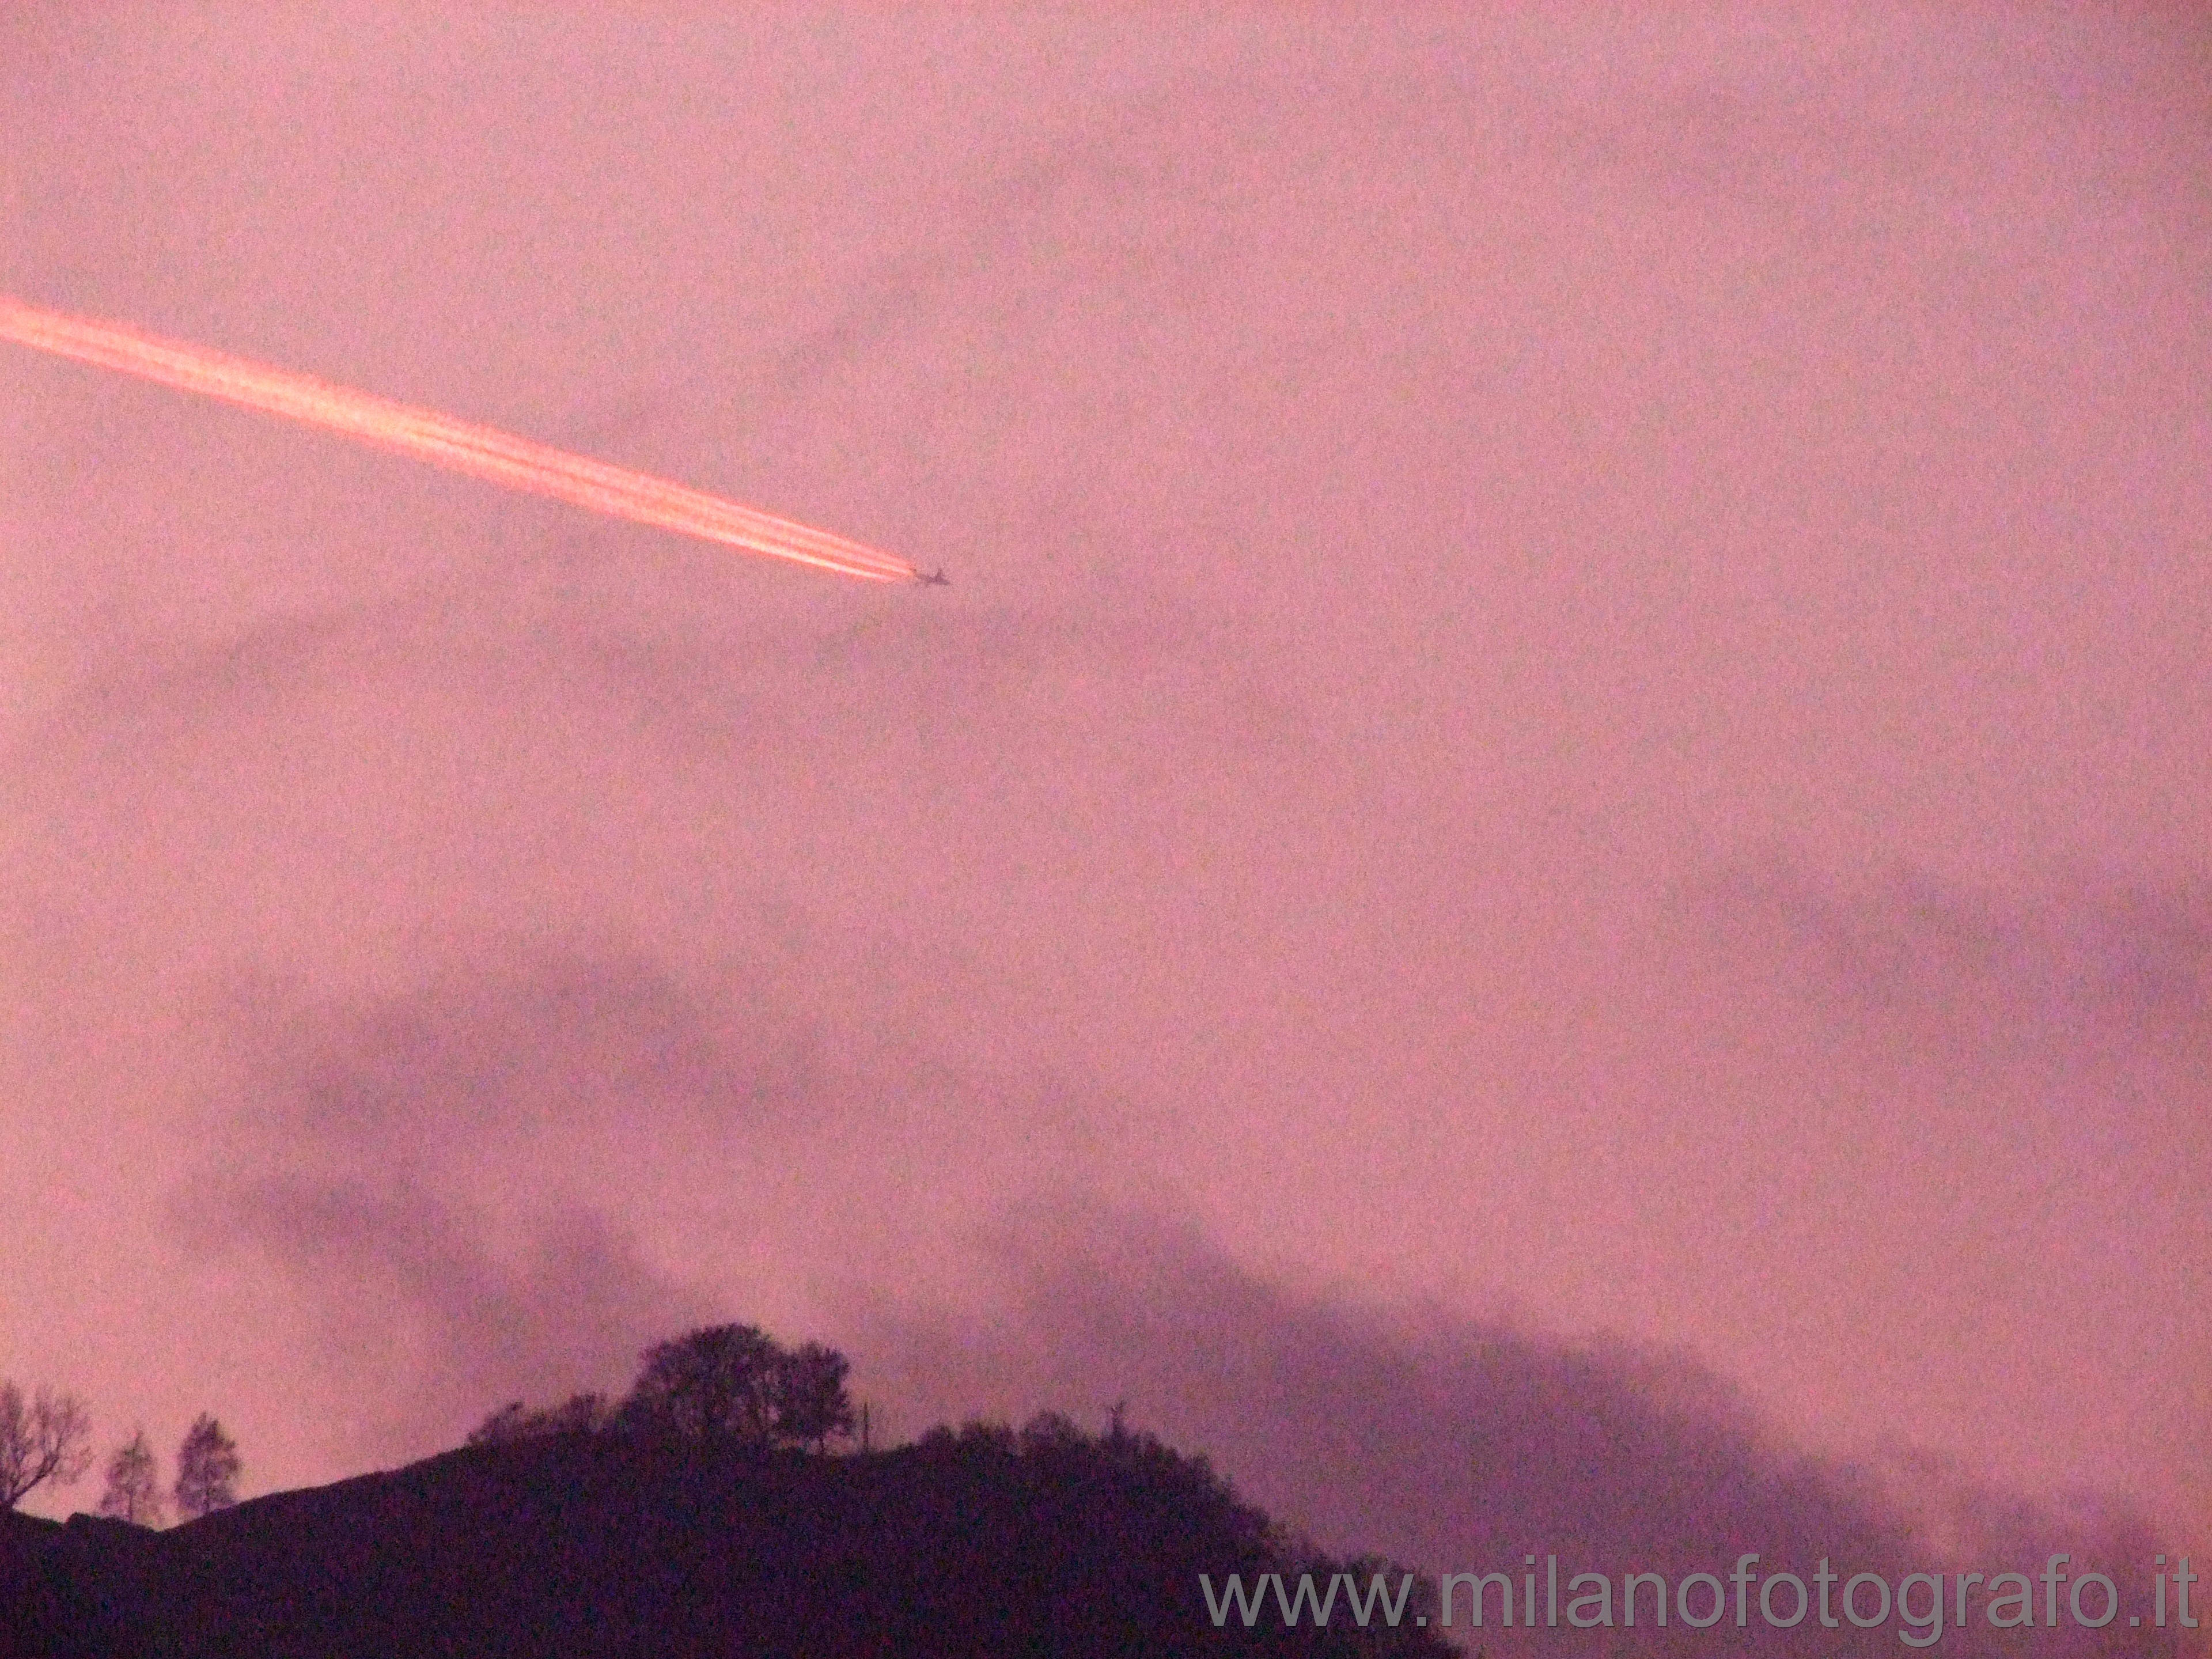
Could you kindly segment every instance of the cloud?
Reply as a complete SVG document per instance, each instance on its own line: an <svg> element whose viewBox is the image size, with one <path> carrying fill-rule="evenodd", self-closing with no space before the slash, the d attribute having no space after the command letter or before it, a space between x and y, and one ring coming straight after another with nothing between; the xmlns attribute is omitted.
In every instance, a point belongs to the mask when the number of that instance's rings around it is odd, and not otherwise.
<svg viewBox="0 0 2212 1659"><path fill-rule="evenodd" d="M2212 893L2193 886L2089 879L2005 886L1976 885L1902 863L1868 880L1815 873L1780 858L1716 879L1698 901L1723 938L1778 957L1802 994L1867 1018L1971 1024L2004 1041L2031 1036L2155 1037L2196 1046L2212 1036Z"/></svg>
<svg viewBox="0 0 2212 1659"><path fill-rule="evenodd" d="M761 763L806 745L860 749L886 743L909 753L925 715L957 716L1010 738L1032 731L1042 712L1112 708L1122 720L1175 714L1184 730L1225 744L1269 738L1297 697L1282 673L1262 673L1242 654L1235 631L1200 632L1167 604L1123 604L1115 614L1070 614L978 595L842 590L818 610L759 617L757 574L726 556L638 544L624 532L584 521L527 550L477 558L476 569L345 600L262 613L219 633L148 635L113 628L88 631L72 673L50 676L39 714L0 749L0 784L92 805L118 781L186 787L218 750L225 769L266 769L271 727L285 730L287 748L321 744L334 706L363 701L410 726L464 718L477 730L683 759Z"/></svg>
<svg viewBox="0 0 2212 1659"><path fill-rule="evenodd" d="M1286 1290L1232 1262L1191 1223L1077 1209L1037 1212L994 1237L1005 1300L979 1316L927 1316L877 1308L862 1315L864 1380L878 1382L918 1419L1058 1408L1094 1425L1112 1402L1176 1445L1211 1454L1247 1494L1332 1548L1374 1548L1431 1571L1489 1570L1556 1553L1562 1571L1727 1571L1740 1552L1759 1551L1765 1571L1811 1571L1820 1557L1889 1575L1958 1565L1990 1572L2040 1567L2046 1546L2128 1567L2130 1595L2141 1590L2153 1544L2123 1507L2088 1502L2069 1516L1979 1485L1955 1468L1904 1453L1857 1466L1807 1454L1771 1429L1735 1389L1692 1358L1605 1340L1566 1340L1514 1322L1419 1309L1388 1311ZM1564 1630L1544 1632L1543 1648L1574 1639Z"/></svg>
<svg viewBox="0 0 2212 1659"><path fill-rule="evenodd" d="M287 1159L319 1154L370 1164L594 1118L612 1110L641 1121L732 1121L765 1128L817 1109L820 1095L803 1034L760 1035L779 1022L756 1006L757 1025L740 1026L722 1018L704 988L686 983L666 962L617 949L536 950L522 940L485 940L440 963L404 988L288 1006L281 989L259 984L240 990L230 1011L234 1054L246 1078L253 1133L279 1138ZM756 975L772 981L776 945L762 945Z"/></svg>
<svg viewBox="0 0 2212 1659"><path fill-rule="evenodd" d="M895 931L852 931L804 906L767 902L744 908L714 951L646 950L610 930L568 942L505 932L423 937L418 960L343 988L264 976L240 980L210 1011L228 1064L202 1114L233 1161L343 1172L514 1168L550 1139L599 1138L669 1151L699 1144L789 1151L834 1143L841 1133L931 1139L946 1158L967 1156L1011 1132L1024 1139L1030 1156L1089 1139L1098 1106L1048 1066L1006 1074L962 1054L962 997L973 990L956 957L928 956Z"/></svg>
<svg viewBox="0 0 2212 1659"><path fill-rule="evenodd" d="M204 1163L173 1183L171 1219L201 1261L256 1258L276 1270L309 1318L318 1367L346 1407L335 1437L352 1456L390 1461L443 1448L500 1402L627 1385L641 1348L710 1315L713 1291L658 1264L637 1232L611 1218L609 1206L637 1206L636 1170L670 1158L737 1176L720 1152L731 1143L772 1146L848 1098L812 1056L807 1025L772 996L778 946L759 941L751 997L619 948L555 950L515 939L478 939L396 987L309 997L292 985L242 986L224 1013L230 1061L226 1086L204 1107Z"/></svg>
<svg viewBox="0 0 2212 1659"><path fill-rule="evenodd" d="M678 961L605 940L565 948L515 935L438 944L388 982L337 990L270 978L242 981L214 1014L223 1058L185 1144L196 1156L169 1184L168 1221L193 1258L220 1268L248 1258L272 1267L314 1334L311 1369L349 1404L337 1437L348 1456L389 1459L436 1450L501 1401L624 1385L639 1347L708 1317L758 1320L802 1337L811 1281L827 1273L903 1285L953 1216L992 1191L1101 1165L1104 1127L1133 1116L1044 1069L1007 1079L911 1039L916 1023L866 999L866 986L898 942L840 938L798 909L770 908L750 917L742 940L717 959ZM825 1008L848 983L854 1006Z"/></svg>
<svg viewBox="0 0 2212 1659"><path fill-rule="evenodd" d="M488 1215L437 1196L407 1178L343 1181L270 1177L198 1182L178 1198L177 1214L189 1240L210 1255L246 1249L268 1261L313 1303L341 1440L356 1455L381 1459L414 1456L453 1444L488 1412L513 1397L551 1401L588 1387L617 1392L628 1382L642 1347L707 1316L708 1300L650 1266L621 1231L587 1209L560 1207L536 1218L519 1250L502 1252Z"/></svg>

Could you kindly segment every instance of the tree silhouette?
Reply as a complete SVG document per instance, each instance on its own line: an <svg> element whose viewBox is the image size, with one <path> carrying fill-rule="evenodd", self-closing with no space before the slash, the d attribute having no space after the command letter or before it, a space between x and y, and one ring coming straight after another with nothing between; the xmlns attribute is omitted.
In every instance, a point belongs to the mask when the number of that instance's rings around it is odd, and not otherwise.
<svg viewBox="0 0 2212 1659"><path fill-rule="evenodd" d="M468 1445L497 1444L551 1436L593 1434L609 1426L615 1413L605 1396L594 1393L579 1393L560 1407L532 1410L517 1400L495 1412L466 1437Z"/></svg>
<svg viewBox="0 0 2212 1659"><path fill-rule="evenodd" d="M69 1486L82 1477L91 1464L89 1416L73 1395L57 1395L41 1385L27 1407L21 1389L12 1382L0 1382L0 1510L13 1510L27 1494L46 1481Z"/></svg>
<svg viewBox="0 0 2212 1659"><path fill-rule="evenodd" d="M647 1351L641 1372L619 1413L620 1427L696 1438L730 1438L763 1443L769 1438L775 1419L775 1383L784 1351L758 1327L734 1324L700 1328Z"/></svg>
<svg viewBox="0 0 2212 1659"><path fill-rule="evenodd" d="M502 1444L532 1437L532 1421L534 1415L520 1400L514 1400L496 1409L484 1419L465 1438L465 1444L471 1446Z"/></svg>
<svg viewBox="0 0 2212 1659"><path fill-rule="evenodd" d="M198 1417L184 1439L178 1455L178 1474L174 1494L179 1514L182 1519L193 1519L237 1504L234 1483L242 1466L236 1445L213 1416L204 1413Z"/></svg>
<svg viewBox="0 0 2212 1659"><path fill-rule="evenodd" d="M158 1528L164 1517L157 1458L141 1427L135 1430L132 1438L117 1449L106 1468L106 1486L99 1505L99 1513L139 1525Z"/></svg>
<svg viewBox="0 0 2212 1659"><path fill-rule="evenodd" d="M599 1394L577 1394L560 1407L534 1409L518 1399L493 1412L466 1437L469 1446L495 1445L544 1437L640 1434L699 1440L731 1440L758 1445L781 1442L811 1447L818 1452L854 1431L855 1413L845 1384L850 1364L842 1352L814 1341L787 1351L757 1326L731 1324L702 1328L647 1350L633 1389L617 1407Z"/></svg>
<svg viewBox="0 0 2212 1659"><path fill-rule="evenodd" d="M775 1371L772 1388L774 1404L773 1431L777 1437L823 1450L830 1438L851 1435L854 1425L854 1410L844 1383L850 1366L844 1356L821 1343L811 1342L781 1356Z"/></svg>

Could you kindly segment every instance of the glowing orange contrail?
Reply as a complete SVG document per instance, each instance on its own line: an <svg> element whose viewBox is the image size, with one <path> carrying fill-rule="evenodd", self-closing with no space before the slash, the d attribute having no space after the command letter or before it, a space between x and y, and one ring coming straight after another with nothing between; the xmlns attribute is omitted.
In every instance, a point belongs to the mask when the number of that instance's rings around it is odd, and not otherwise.
<svg viewBox="0 0 2212 1659"><path fill-rule="evenodd" d="M349 434L365 442L471 475L616 516L761 554L873 580L920 580L915 566L867 547L675 483L374 396L192 345L159 339L118 325L70 317L0 295L0 338Z"/></svg>

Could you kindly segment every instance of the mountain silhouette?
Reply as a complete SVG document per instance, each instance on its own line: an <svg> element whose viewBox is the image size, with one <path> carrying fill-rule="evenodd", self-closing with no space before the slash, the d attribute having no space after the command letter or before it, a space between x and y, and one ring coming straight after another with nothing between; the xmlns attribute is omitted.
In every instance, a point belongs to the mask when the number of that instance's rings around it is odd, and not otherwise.
<svg viewBox="0 0 2212 1659"><path fill-rule="evenodd" d="M1296 1545L1198 1460L1121 1428L1088 1437L1061 1419L1041 1419L1021 1432L976 1424L890 1450L836 1455L730 1440L579 1432L470 1446L398 1470L258 1498L162 1533L79 1515L65 1524L0 1514L0 1659L384 1659L415 1655L844 1659L843 1656L1065 1656L1449 1654L1453 1650L1419 1625L1419 1580L1391 1629L1380 1606L1362 1630L1339 1595L1328 1628L1288 1628L1273 1601L1249 1627L1232 1611L1217 1626L1200 1575L1219 1594L1231 1573L1249 1586L1267 1573L1314 1573L1317 1588L1351 1571L1364 1592L1381 1563L1331 1563Z"/></svg>

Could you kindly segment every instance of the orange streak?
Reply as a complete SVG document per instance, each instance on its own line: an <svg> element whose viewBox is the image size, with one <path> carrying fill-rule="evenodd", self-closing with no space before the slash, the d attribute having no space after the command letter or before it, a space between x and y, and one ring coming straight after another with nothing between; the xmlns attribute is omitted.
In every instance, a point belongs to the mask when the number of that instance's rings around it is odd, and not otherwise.
<svg viewBox="0 0 2212 1659"><path fill-rule="evenodd" d="M55 313L0 295L0 338L341 433L373 445L485 479L615 516L771 556L872 580L917 580L916 568L885 553L683 486L428 411L189 344L162 340L120 325Z"/></svg>

